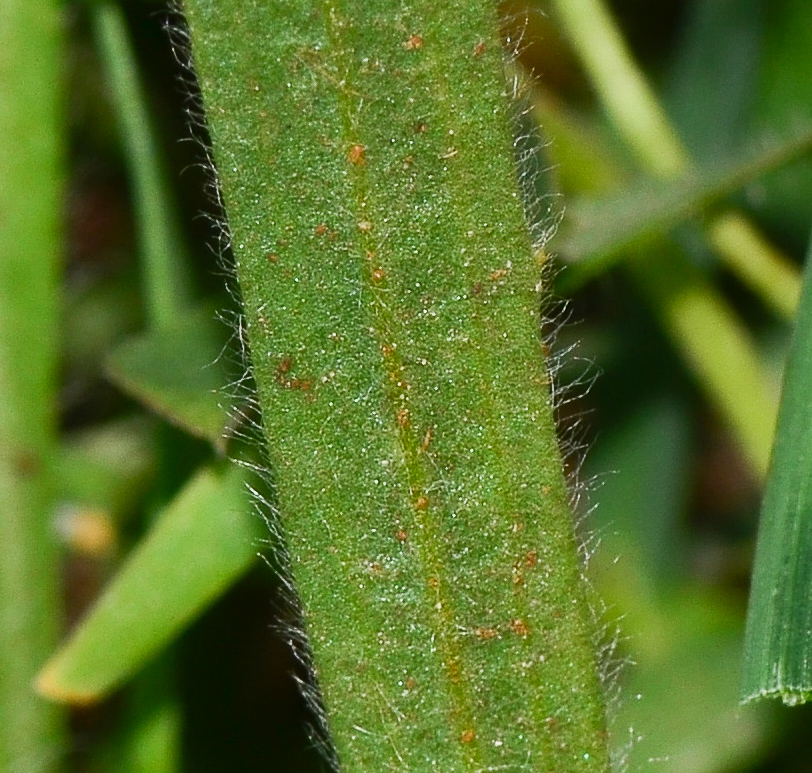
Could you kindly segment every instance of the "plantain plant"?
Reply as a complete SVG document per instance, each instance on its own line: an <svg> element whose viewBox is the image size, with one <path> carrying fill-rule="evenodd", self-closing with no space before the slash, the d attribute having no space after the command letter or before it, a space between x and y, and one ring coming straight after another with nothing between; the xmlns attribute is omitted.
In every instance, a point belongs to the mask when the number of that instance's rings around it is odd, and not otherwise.
<svg viewBox="0 0 812 773"><path fill-rule="evenodd" d="M606 657L606 623L585 576L586 539L577 529L554 419L563 406L544 335L552 286L548 239L560 220L540 192L542 182L567 193L567 211L551 249L568 268L556 281L565 292L626 276L654 321L630 304L628 338L663 335L706 404L741 448L741 464L757 482L766 473L776 405L758 343L720 283L710 244L734 277L780 319L792 317L799 297L799 272L755 227L737 190L809 150L810 124L756 138L750 126L741 153L704 163L695 143L684 143L632 60L602 2L555 0L543 15L533 3L440 3L186 1L167 26L188 79L200 86L185 95L215 185L220 268L239 303L230 332L248 367L225 388L228 345L209 302L197 302L203 281L183 247L141 76L147 58L132 49L122 8L111 0L83 4L108 84L136 201L143 319L133 323L120 299L135 296L129 274L125 293L88 301L69 280L65 358L100 360L107 380L183 432L141 419L97 422L89 432L55 433L55 197L59 190L57 29L51 2L11 3L4 61L24 64L13 90L0 81L16 110L0 113L16 140L2 148L0 242L9 259L0 278L3 540L0 583L0 769L70 769L61 713L31 692L32 676L41 695L80 708L123 690L106 708L120 729L88 766L134 772L206 768L208 760L189 761L195 705L182 678L190 656L204 659L207 676L223 664L199 649L195 620L255 565L259 544L285 584L285 636L305 663L303 688L315 719L321 764L349 771L498 770L600 771L658 757L669 770L717 771L766 753L770 716L737 711L729 676L741 649L738 608L699 586L677 558L687 553L676 529L690 476L684 397L658 404L656 387L635 391L652 366L635 366L634 418L609 433L621 488L607 481L598 518L610 518L598 569L599 587L629 612L624 650L640 656L625 678L634 699L615 703L605 692L620 661ZM798 328L781 427L767 502L760 555L747 644L745 698L774 694L799 703L811 693L804 643L806 545L793 493L803 487L804 329ZM556 53L560 34L569 38L607 122L572 114L546 91L546 73L524 92L519 73L539 40ZM111 578L83 621L56 651L58 536L70 561L78 554ZM266 479L253 496L265 520L249 516L247 472L222 458L240 453ZM727 27L725 13L696 0L696 36ZM714 78L681 51L685 81L710 91ZM17 45L37 39L48 53L29 69ZM233 744L226 769L251 769L250 753ZM18 195L30 170L42 181L42 198ZM226 701L206 682L206 707L224 716ZM754 4L743 3L737 24L757 30ZM538 116L553 144L541 150L533 125ZM116 547L137 530L144 532L129 551ZM248 452L230 432L251 434ZM13 367L31 351L31 368Z"/></svg>

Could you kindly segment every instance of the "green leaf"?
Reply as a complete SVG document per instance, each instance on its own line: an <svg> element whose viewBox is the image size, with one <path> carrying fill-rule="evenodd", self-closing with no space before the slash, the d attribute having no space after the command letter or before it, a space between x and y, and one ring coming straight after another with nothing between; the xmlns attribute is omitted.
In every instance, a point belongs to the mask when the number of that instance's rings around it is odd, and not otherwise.
<svg viewBox="0 0 812 773"><path fill-rule="evenodd" d="M37 688L44 695L56 700L81 703L97 700L121 684L173 640L194 617L223 592L250 566L256 556L259 532L258 523L248 512L244 473L239 467L229 466L223 471L205 469L198 473L161 515L148 535L135 549L99 600L69 639L44 667L37 678Z"/></svg>
<svg viewBox="0 0 812 773"><path fill-rule="evenodd" d="M292 571L338 757L346 771L418 770L471 771L536 767L571 771L603 771L608 765L603 704L594 646L595 638L555 432L550 391L539 338L540 270L531 246L516 174L496 10L490 3L350 1L342 4L223 2L187 1L194 53L229 222L268 447Z"/></svg>
<svg viewBox="0 0 812 773"><path fill-rule="evenodd" d="M812 588L812 425L812 248L809 253L796 326L786 367L777 430L768 479L762 506L745 638L742 697L745 701L761 697L779 697L787 704L806 703L812 696Z"/></svg>
<svg viewBox="0 0 812 773"><path fill-rule="evenodd" d="M229 410L234 406L226 391L227 377L223 360L228 332L224 325L216 321L210 312L201 310L196 312L186 312L158 331L150 332L129 340L117 347L109 356L107 362L108 375L118 386L173 423L195 435L208 440L222 453L226 442L224 435Z"/></svg>
<svg viewBox="0 0 812 773"><path fill-rule="evenodd" d="M752 180L798 156L812 145L812 127L808 126L782 139L763 139L734 159L692 171L680 178L667 181L647 180L637 187L604 199L572 200L567 207L567 216L553 247L568 262L574 264L567 282L570 287L604 271L624 256L623 249L670 229L687 219L698 215L710 204L737 190Z"/></svg>

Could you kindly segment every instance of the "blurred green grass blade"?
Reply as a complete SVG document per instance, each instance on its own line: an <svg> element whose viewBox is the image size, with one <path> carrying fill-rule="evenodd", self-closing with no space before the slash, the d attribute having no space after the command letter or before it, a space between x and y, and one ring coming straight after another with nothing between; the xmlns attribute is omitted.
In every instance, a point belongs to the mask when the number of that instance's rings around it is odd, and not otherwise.
<svg viewBox="0 0 812 773"><path fill-rule="evenodd" d="M0 771L55 771L62 748L59 713L34 694L30 684L38 667L55 645L61 620L60 563L53 526L54 500L52 465L57 433L58 295L63 179L62 50L62 4L48 0L4 0L0 5Z"/></svg>
<svg viewBox="0 0 812 773"><path fill-rule="evenodd" d="M230 465L220 471L205 469L199 472L162 514L151 531L133 552L102 596L67 642L44 667L37 679L37 687L41 693L55 700L80 703L97 700L118 686L174 639L187 623L233 583L251 564L257 552L259 524L249 515L243 470Z"/></svg>
<svg viewBox="0 0 812 773"><path fill-rule="evenodd" d="M620 134L635 151L645 166L659 176L669 176L679 173L687 164L688 159L679 139L672 128L653 91L635 62L605 3L600 0L550 0L550 7L559 19L590 78L604 108Z"/></svg>
<svg viewBox="0 0 812 773"><path fill-rule="evenodd" d="M701 272L686 260L673 244L660 240L653 251L635 253L628 266L636 284L710 400L731 428L758 477L763 478L766 474L775 423L775 404L768 390L768 383L751 338L731 307Z"/></svg>
<svg viewBox="0 0 812 773"><path fill-rule="evenodd" d="M735 158L696 170L667 181L650 180L610 198L581 200L575 199L568 203L567 214L556 242L556 249L567 262L573 264L568 284L578 284L604 271L623 257L624 249L638 241L668 230L690 217L700 214L703 208L742 187L749 182L795 158L812 146L812 126L807 126L787 137L758 140L752 147Z"/></svg>
<svg viewBox="0 0 812 773"><path fill-rule="evenodd" d="M207 311L201 310L193 313L186 311L158 332L150 332L124 342L111 353L107 361L107 374L121 388L174 424L199 437L209 440L220 452L224 452L224 432L232 401L225 393L227 378L222 357L227 341L227 330Z"/></svg>
<svg viewBox="0 0 812 773"><path fill-rule="evenodd" d="M130 42L122 9L118 4L107 0L93 0L90 5L96 42L110 86L112 99L126 152L135 198L141 252L144 267L143 286L150 325L160 328L172 322L191 296L190 279L184 256L183 241L178 229L174 204L162 162L158 139L148 112L148 102L140 79L136 58Z"/></svg>
<svg viewBox="0 0 812 773"><path fill-rule="evenodd" d="M761 697L778 697L788 704L804 703L812 697L812 515L812 257L809 251L795 330L786 367L777 431L761 515L748 611L743 672L742 697L745 701Z"/></svg>

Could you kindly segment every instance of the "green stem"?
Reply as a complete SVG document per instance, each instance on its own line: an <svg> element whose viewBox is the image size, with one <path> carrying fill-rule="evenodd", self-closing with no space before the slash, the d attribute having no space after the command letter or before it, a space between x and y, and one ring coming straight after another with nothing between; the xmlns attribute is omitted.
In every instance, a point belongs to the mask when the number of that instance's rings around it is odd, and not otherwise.
<svg viewBox="0 0 812 773"><path fill-rule="evenodd" d="M98 48L110 86L118 122L121 127L135 198L135 205L144 270L143 285L149 322L154 327L166 327L174 321L191 296L190 281L183 258L183 248L161 158L157 137L151 123L143 88L121 8L108 0L95 0L92 4L94 30Z"/></svg>
<svg viewBox="0 0 812 773"><path fill-rule="evenodd" d="M327 716L342 768L350 771L413 770L476 771L489 769L605 771L608 759L593 631L555 434L549 386L539 340L539 268L533 256L516 181L495 10L490 4L336 2L278 4L189 0L186 7L226 205L273 473L279 489L281 520Z"/></svg>
<svg viewBox="0 0 812 773"><path fill-rule="evenodd" d="M56 643L60 622L59 561L52 519L54 514L51 468L56 437L57 326L61 196L62 190L60 22L57 4L48 0L4 0L0 5L0 270L0 546L0 770L52 771L61 752L58 711L34 694L31 683L36 672Z"/></svg>

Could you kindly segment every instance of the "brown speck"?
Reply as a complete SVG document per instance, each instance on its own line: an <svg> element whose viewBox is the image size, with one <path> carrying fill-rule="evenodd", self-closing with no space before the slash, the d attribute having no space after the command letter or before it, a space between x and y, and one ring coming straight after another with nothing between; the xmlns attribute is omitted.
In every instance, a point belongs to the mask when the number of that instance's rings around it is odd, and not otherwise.
<svg viewBox="0 0 812 773"><path fill-rule="evenodd" d="M497 281L502 278L508 273L506 269L498 269L491 273L489 278L493 281Z"/></svg>
<svg viewBox="0 0 812 773"><path fill-rule="evenodd" d="M278 254L271 252L266 255L266 258L269 263L274 264L278 262L279 258Z"/></svg>
<svg viewBox="0 0 812 773"><path fill-rule="evenodd" d="M365 146L360 144L353 144L348 151L348 160L353 164L357 166L365 166Z"/></svg>
<svg viewBox="0 0 812 773"><path fill-rule="evenodd" d="M479 627L474 630L475 637L483 640L487 640L495 638L498 634L497 629L490 627Z"/></svg>
<svg viewBox="0 0 812 773"><path fill-rule="evenodd" d="M460 742L465 744L470 743L475 739L475 732L471 729L467 729L462 733L460 738Z"/></svg>
<svg viewBox="0 0 812 773"><path fill-rule="evenodd" d="M394 347L389 344L384 344L381 348L383 355L388 358L394 353Z"/></svg>
<svg viewBox="0 0 812 773"><path fill-rule="evenodd" d="M409 412L407 408L402 407L397 410L397 423L399 427L404 428L409 427Z"/></svg>
<svg viewBox="0 0 812 773"><path fill-rule="evenodd" d="M415 509L420 510L426 510L429 505L429 501L427 497L423 495L419 495L415 500L414 505Z"/></svg>
<svg viewBox="0 0 812 773"><path fill-rule="evenodd" d="M481 57L484 52L486 48L486 44L485 41L479 41L475 46L472 54L476 57Z"/></svg>
<svg viewBox="0 0 812 773"><path fill-rule="evenodd" d="M413 131L416 133L425 133L427 130L427 125L424 121L420 121L413 125Z"/></svg>
<svg viewBox="0 0 812 773"><path fill-rule="evenodd" d="M480 295L482 292L483 287L481 282L478 282L473 285L472 291L473 295Z"/></svg>
<svg viewBox="0 0 812 773"><path fill-rule="evenodd" d="M396 539L401 542L405 542L408 538L407 533L404 529L399 529L396 533Z"/></svg>
<svg viewBox="0 0 812 773"><path fill-rule="evenodd" d="M412 165L413 161L413 156L410 154L405 157L404 162L404 168L407 168Z"/></svg>
<svg viewBox="0 0 812 773"><path fill-rule="evenodd" d="M285 356L280 362L278 366L278 372L281 374L285 374L289 372L292 366L292 358L289 356Z"/></svg>
<svg viewBox="0 0 812 773"><path fill-rule="evenodd" d="M416 681L411 677L410 677L406 679L405 686L410 690L415 688L416 686Z"/></svg>
<svg viewBox="0 0 812 773"><path fill-rule="evenodd" d="M432 576L428 578L428 583L429 587L434 588L440 587L439 586L439 581L437 577Z"/></svg>
<svg viewBox="0 0 812 773"><path fill-rule="evenodd" d="M419 449L418 453L424 453L428 448L431 442L433 431L431 427L426 431L422 444Z"/></svg>
<svg viewBox="0 0 812 773"><path fill-rule="evenodd" d="M407 50L414 50L419 49L423 47L423 38L417 34L413 34L408 40L403 43L403 47Z"/></svg>
<svg viewBox="0 0 812 773"><path fill-rule="evenodd" d="M324 235L328 231L327 226L323 223L321 223L315 227L314 231L315 235L320 236Z"/></svg>
<svg viewBox="0 0 812 773"><path fill-rule="evenodd" d="M384 279L385 274L382 268L378 267L372 270L371 277L374 282L379 282Z"/></svg>
<svg viewBox="0 0 812 773"><path fill-rule="evenodd" d="M532 568L536 566L538 559L538 552L534 550L527 553L524 559L524 563L527 568Z"/></svg>
<svg viewBox="0 0 812 773"><path fill-rule="evenodd" d="M510 621L508 628L514 633L521 636L525 636L529 635L530 631L528 624L524 620L516 618Z"/></svg>

